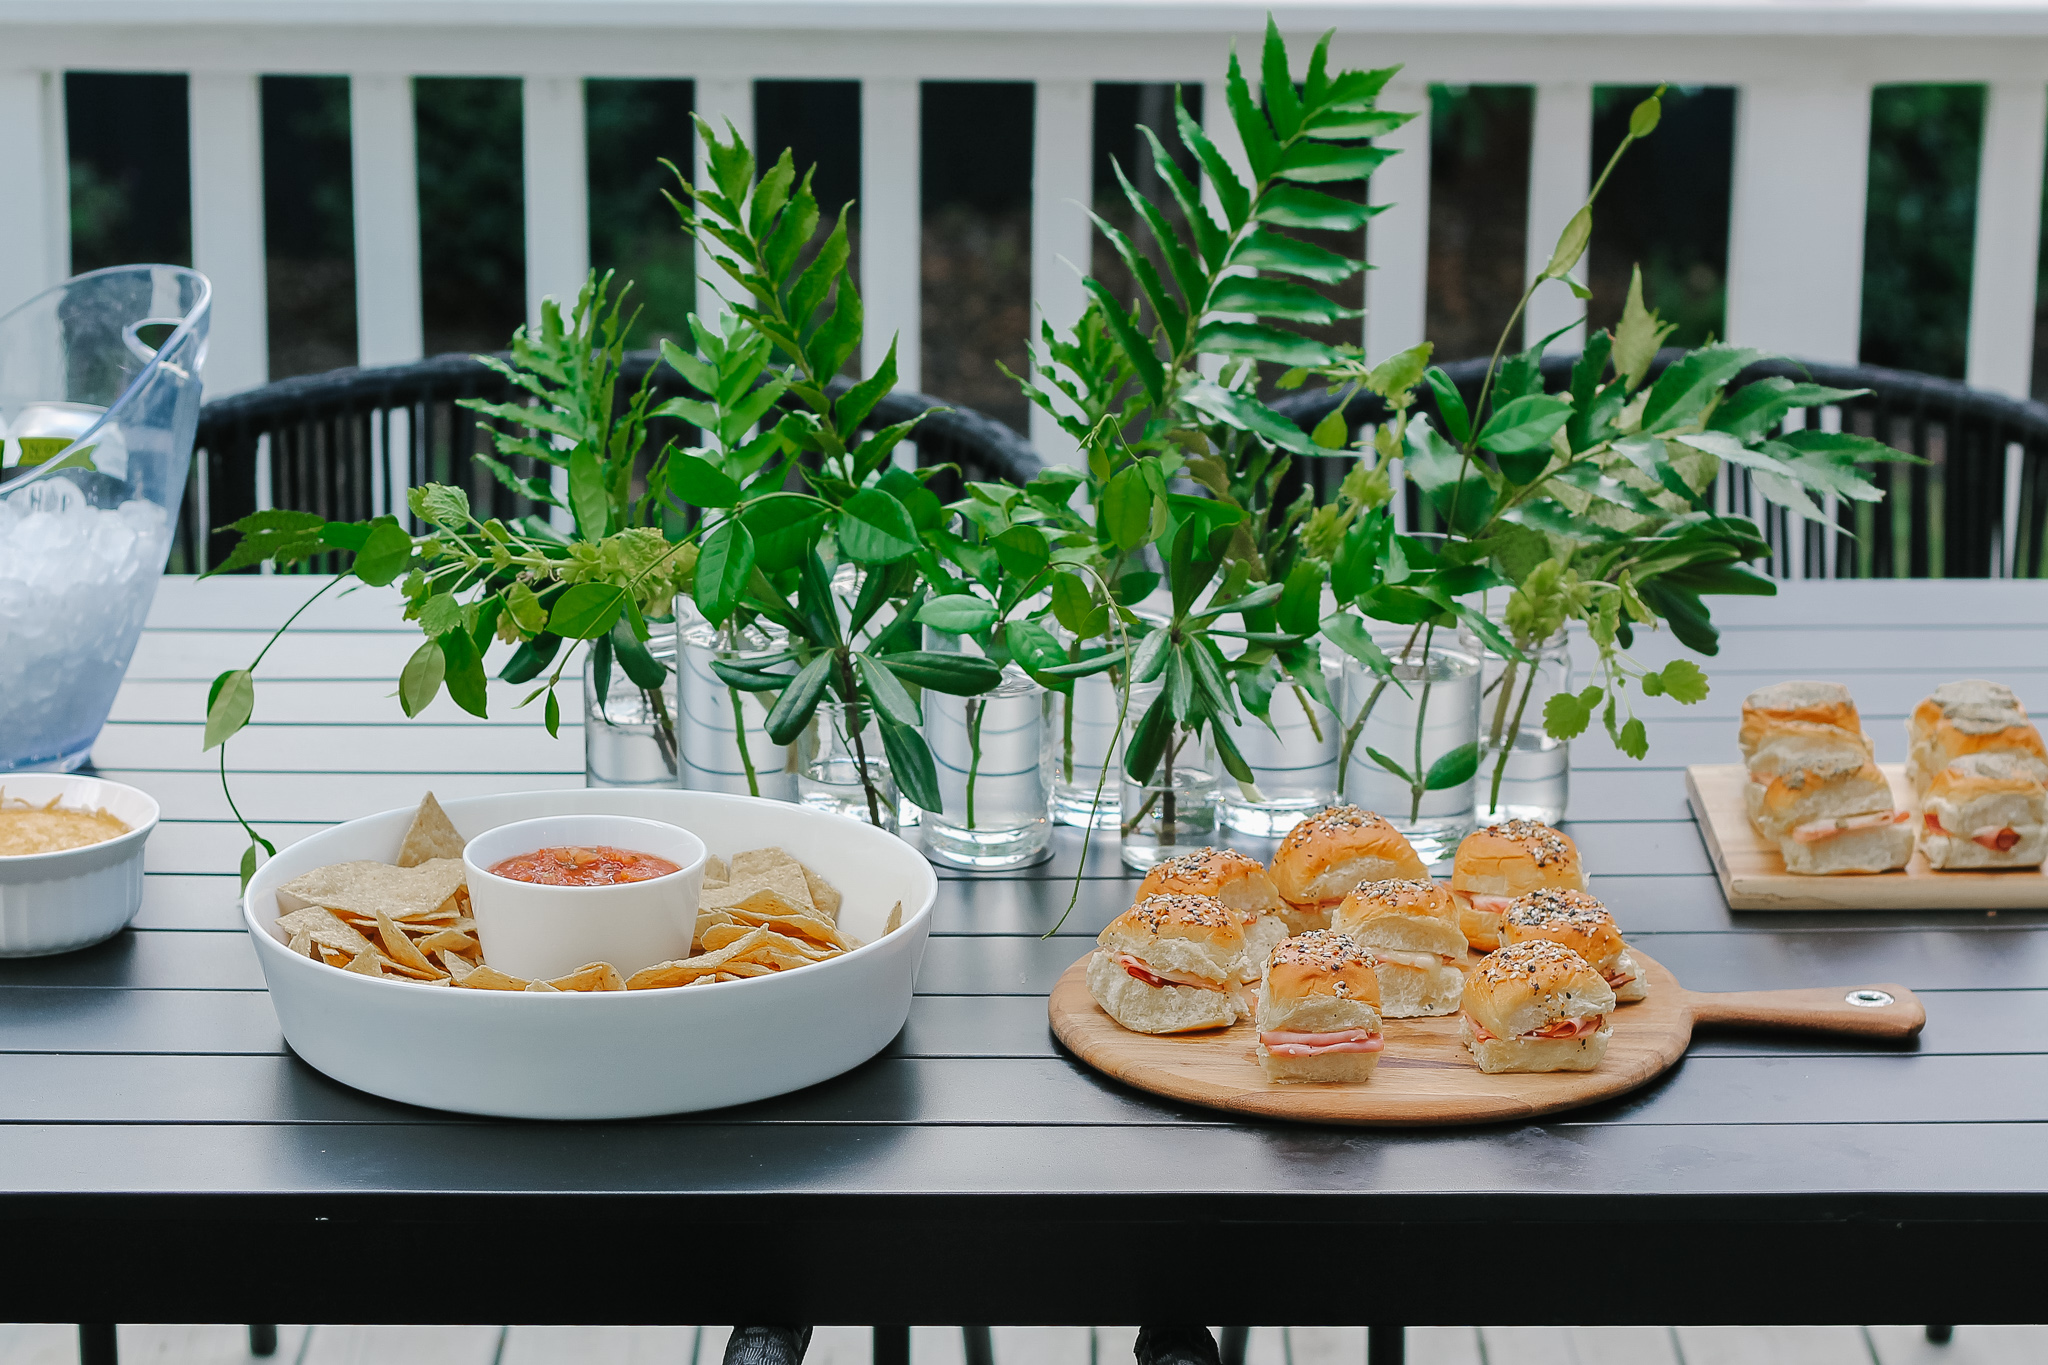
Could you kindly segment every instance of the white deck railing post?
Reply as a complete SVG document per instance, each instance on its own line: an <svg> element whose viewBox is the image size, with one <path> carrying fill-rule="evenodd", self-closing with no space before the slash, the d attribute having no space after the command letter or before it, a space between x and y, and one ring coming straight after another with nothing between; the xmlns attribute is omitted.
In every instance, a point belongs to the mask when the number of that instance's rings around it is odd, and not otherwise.
<svg viewBox="0 0 2048 1365"><path fill-rule="evenodd" d="M728 138L733 130L752 148L759 164L765 151L755 145L754 95L752 78L726 76L698 78L694 82L694 111L713 127L720 140ZM737 288L713 262L710 253L700 240L696 248L698 279L695 311L708 322L715 323L725 312L719 290ZM699 187L710 185L708 151L701 138L693 138L694 180Z"/></svg>
<svg viewBox="0 0 2048 1365"><path fill-rule="evenodd" d="M1969 384L2021 397L2028 397L2032 376L2044 158L2048 145L2048 84L2038 81L1993 83L1988 88L1978 183L1966 374Z"/></svg>
<svg viewBox="0 0 2048 1365"><path fill-rule="evenodd" d="M916 80L880 78L863 80L861 95L861 187L855 217L859 226L859 274L866 321L861 362L864 373L873 373L894 343L899 387L917 392L922 386L921 339L921 86Z"/></svg>
<svg viewBox="0 0 2048 1365"><path fill-rule="evenodd" d="M10 187L10 204L0 214L0 312L7 311L69 274L68 197L61 73L29 70L0 73L0 182Z"/></svg>
<svg viewBox="0 0 2048 1365"><path fill-rule="evenodd" d="M541 299L552 294L567 312L590 270L587 155L583 82L577 77L528 77L523 81L522 105L526 267L526 313L529 327L539 327Z"/></svg>
<svg viewBox="0 0 2048 1365"><path fill-rule="evenodd" d="M1524 281L1533 280L1547 266L1561 233L1582 205L1591 186L1592 88L1587 82L1542 83L1535 86L1531 136ZM1529 303L1522 328L1523 346L1531 345L1568 324L1578 323L1551 343L1549 351L1581 350L1586 339L1585 306L1562 281L1549 281L1536 291ZM1590 253L1572 271L1573 276L1585 284Z"/></svg>
<svg viewBox="0 0 2048 1365"><path fill-rule="evenodd" d="M1380 100L1381 108L1417 112L1413 121L1379 141L1398 152L1378 168L1367 185L1370 204L1391 206L1370 221L1365 232L1365 256L1372 268L1365 277L1365 315L1362 338L1368 360L1374 363L1422 341L1426 336L1430 173L1431 169L1431 107L1428 87L1405 83L1390 86Z"/></svg>
<svg viewBox="0 0 2048 1365"><path fill-rule="evenodd" d="M209 73L192 73L188 83L193 264L212 284L211 319L204 384L207 396L219 396L258 386L268 380L267 287L259 77L252 73Z"/></svg>
<svg viewBox="0 0 2048 1365"><path fill-rule="evenodd" d="M419 359L424 351L420 264L420 229L413 94L410 77L381 74L352 75L350 88L358 363L367 366L398 364Z"/></svg>
<svg viewBox="0 0 2048 1365"><path fill-rule="evenodd" d="M1087 296L1080 279L1089 269L1093 229L1088 214L1093 188L1094 83L1077 81L1039 81L1035 89L1031 235L1031 335L1035 343L1041 318L1059 332L1067 331L1082 314ZM1045 413L1034 405L1029 411L1029 440L1047 462L1080 463L1080 447Z"/></svg>
<svg viewBox="0 0 2048 1365"><path fill-rule="evenodd" d="M1855 364L1859 350L1871 93L1867 85L1760 84L1743 87L1737 101L1727 277L1726 334L1730 342L1817 361Z"/></svg>

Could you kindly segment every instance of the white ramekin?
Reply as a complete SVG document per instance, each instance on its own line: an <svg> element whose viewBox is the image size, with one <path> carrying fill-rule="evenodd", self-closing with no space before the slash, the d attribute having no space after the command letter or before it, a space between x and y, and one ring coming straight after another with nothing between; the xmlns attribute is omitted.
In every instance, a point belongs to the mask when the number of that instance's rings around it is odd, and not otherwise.
<svg viewBox="0 0 2048 1365"><path fill-rule="evenodd" d="M103 842L49 853L0 857L0 957L28 957L68 952L103 941L122 930L139 911L144 887L144 846L161 813L156 800L136 788L94 777L71 774L19 773L0 775L0 790L6 797L41 804L57 797L62 807L106 810L130 826L128 833Z"/></svg>
<svg viewBox="0 0 2048 1365"><path fill-rule="evenodd" d="M672 824L623 815L580 814L539 817L498 826L472 838L463 851L472 911L486 963L497 970L525 979L551 979L597 961L609 962L627 977L644 967L689 956L708 851L698 835ZM497 876L488 869L506 859L550 847L606 845L663 858L678 865L678 872L643 881L584 887L536 884Z"/></svg>

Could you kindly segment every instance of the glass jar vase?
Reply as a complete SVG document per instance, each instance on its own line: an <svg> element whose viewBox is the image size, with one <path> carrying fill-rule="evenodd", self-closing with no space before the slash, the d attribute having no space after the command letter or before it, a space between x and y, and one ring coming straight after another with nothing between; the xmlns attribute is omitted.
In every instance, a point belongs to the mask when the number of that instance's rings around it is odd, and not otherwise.
<svg viewBox="0 0 2048 1365"><path fill-rule="evenodd" d="M586 648L583 670L584 730L587 787L606 788L674 787L677 783L677 731L668 700L668 683L656 688L639 688L614 659L605 695L599 695L594 648ZM674 631L656 630L645 644L653 660L673 670L676 652Z"/></svg>
<svg viewBox="0 0 2048 1365"><path fill-rule="evenodd" d="M923 696L924 734L934 758L942 809L923 812L921 824L926 851L934 858L957 866L980 869L1016 868L1036 863L1049 857L1051 753L1045 741L1043 690L1014 664L1005 667L998 688L982 696L967 698L926 691Z"/></svg>
<svg viewBox="0 0 2048 1365"><path fill-rule="evenodd" d="M1121 857L1127 867L1144 871L1158 863L1213 843L1218 824L1218 767L1206 734L1176 727L1172 729L1159 765L1145 783L1134 782L1119 762ZM1155 683L1132 688L1129 727L1133 728L1162 688Z"/></svg>
<svg viewBox="0 0 2048 1365"><path fill-rule="evenodd" d="M1425 863L1449 859L1461 839L1475 827L1476 779L1481 668L1479 658L1458 646L1451 631L1426 629L1375 634L1374 641L1392 662L1391 677L1380 678L1353 659L1345 663L1342 703L1345 727L1340 743L1339 800L1378 812L1404 834Z"/></svg>
<svg viewBox="0 0 2048 1365"><path fill-rule="evenodd" d="M1116 770L1122 759L1122 742L1117 730L1122 696L1111 674L1103 673L1075 680L1071 693L1046 690L1043 697L1044 726L1050 765L1051 806L1055 822L1072 826L1114 829L1118 823L1121 784ZM1134 710L1124 727L1138 719Z"/></svg>
<svg viewBox="0 0 2048 1365"><path fill-rule="evenodd" d="M1570 638L1566 631L1524 651L1529 661L1511 660L1486 648L1476 633L1461 631L1460 646L1481 659L1482 679L1476 819L1483 825L1519 818L1555 825L1566 815L1569 787L1569 742L1552 738L1544 731L1544 707L1552 695L1572 690Z"/></svg>
<svg viewBox="0 0 2048 1365"><path fill-rule="evenodd" d="M1257 837L1280 838L1302 819L1329 806L1336 784L1341 728L1338 717L1289 678L1273 691L1269 713L1271 727L1248 715L1244 725L1232 727L1230 735L1256 779L1249 790L1225 772L1219 776L1220 818L1232 830ZM1327 661L1323 669L1329 694L1335 699L1342 685L1341 666Z"/></svg>
<svg viewBox="0 0 2048 1365"><path fill-rule="evenodd" d="M711 663L749 664L783 652L787 633L764 622L740 630L731 625L713 626L680 598L676 639L676 705L680 785L686 789L762 796L786 801L795 799L795 746L775 744L766 733L765 719L778 693L744 691L729 685L712 670Z"/></svg>
<svg viewBox="0 0 2048 1365"><path fill-rule="evenodd" d="M865 706L860 708L861 726L857 732L849 723L849 707L841 701L821 700L812 718L796 741L795 795L799 804L869 823L895 834L899 830L898 792L872 712Z"/></svg>

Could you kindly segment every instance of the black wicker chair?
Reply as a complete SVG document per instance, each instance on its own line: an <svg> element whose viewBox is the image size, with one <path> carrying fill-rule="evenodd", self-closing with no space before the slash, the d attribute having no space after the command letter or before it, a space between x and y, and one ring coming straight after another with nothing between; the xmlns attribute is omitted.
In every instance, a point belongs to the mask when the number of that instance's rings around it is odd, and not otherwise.
<svg viewBox="0 0 2048 1365"><path fill-rule="evenodd" d="M352 368L288 379L207 403L202 410L190 478L169 565L171 572L200 572L225 556L228 547L215 541L213 531L257 509L260 447L268 441L269 505L309 511L336 519L361 519L389 510L394 464L400 488L431 481L461 485L482 514L509 517L535 512L536 505L506 489L470 457L486 448L477 413L455 406L461 398L513 401L519 393L498 374L469 355L445 355L410 364L380 368ZM961 480L1025 482L1043 465L1025 440L996 420L915 392L897 391L879 403L870 420L881 427L927 412L914 442L920 465L956 464L959 473L940 476L933 488L943 499L959 496ZM627 354L621 387L636 387L652 368L661 398L686 394L681 378L650 350ZM651 435L657 444L673 436L693 439L683 423L663 420Z"/></svg>
<svg viewBox="0 0 2048 1365"><path fill-rule="evenodd" d="M1778 374L1843 389L1869 389L1870 393L1839 405L1840 429L1874 437L1927 460L1927 465L1876 465L1874 477L1887 493L1882 504L1841 503L1836 510L1839 533L1794 518L1756 494L1744 469L1725 469L1714 497L1717 510L1755 517L1774 550L1767 571L1778 577L2042 577L2048 563L2048 404L1975 390L1959 382L1898 370L1774 361L1751 367L1737 382ZM1285 396L1275 405L1307 431L1336 407L1336 395L1325 389ZM1469 405L1475 401L1487 362L1473 359L1445 366ZM1345 418L1355 428L1387 418L1380 399L1361 393L1348 404ZM1545 356L1542 367L1546 390L1564 390L1575 354ZM1304 478L1333 490L1349 461L1305 461ZM1412 487L1408 491L1408 526L1427 530L1427 513ZM1682 353L1667 349L1654 363L1653 375ZM1434 400L1425 392L1419 407L1435 417Z"/></svg>

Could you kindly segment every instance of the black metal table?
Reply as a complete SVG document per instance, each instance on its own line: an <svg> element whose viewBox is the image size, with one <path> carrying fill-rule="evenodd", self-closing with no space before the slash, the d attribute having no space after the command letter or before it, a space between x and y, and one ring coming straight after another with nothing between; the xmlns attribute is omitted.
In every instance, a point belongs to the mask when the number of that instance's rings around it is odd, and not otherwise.
<svg viewBox="0 0 2048 1365"><path fill-rule="evenodd" d="M95 763L164 803L142 916L112 943L64 958L0 963L0 1319L165 1321L1014 1322L1279 1320L1299 1323L2009 1321L2039 1318L2039 1247L2048 1211L2048 914L1730 914L1683 802L1682 765L1728 757L1742 693L1788 675L1837 677L1853 686L1884 760L1903 756L1903 713L1941 680L1989 675L2039 700L2048 671L2042 588L2030 583L1824 583L1730 606L1711 699L1695 709L1647 701L1652 760L1637 766L1595 739L1576 744L1570 827L1624 929L1693 988L1712 990L1903 980L1925 996L1930 1023L1915 1047L1709 1034L1677 1070L1634 1096L1540 1123L1436 1132L1333 1130L1239 1121L1124 1089L1064 1056L1045 1023L1045 991L1131 893L1111 841L1094 849L1078 909L1052 940L1080 843L1064 830L1052 864L1010 877L946 876L910 1022L883 1056L832 1083L737 1110L638 1123L540 1124L470 1119L392 1104L333 1084L287 1053L233 905L238 838L198 738L206 688L310 590L306 579L167 580ZM407 723L387 694L418 637L367 591L320 608L265 660L255 723L229 750L243 807L276 839L418 798L581 782L578 734L551 741L502 688L489 723L437 706Z"/></svg>

